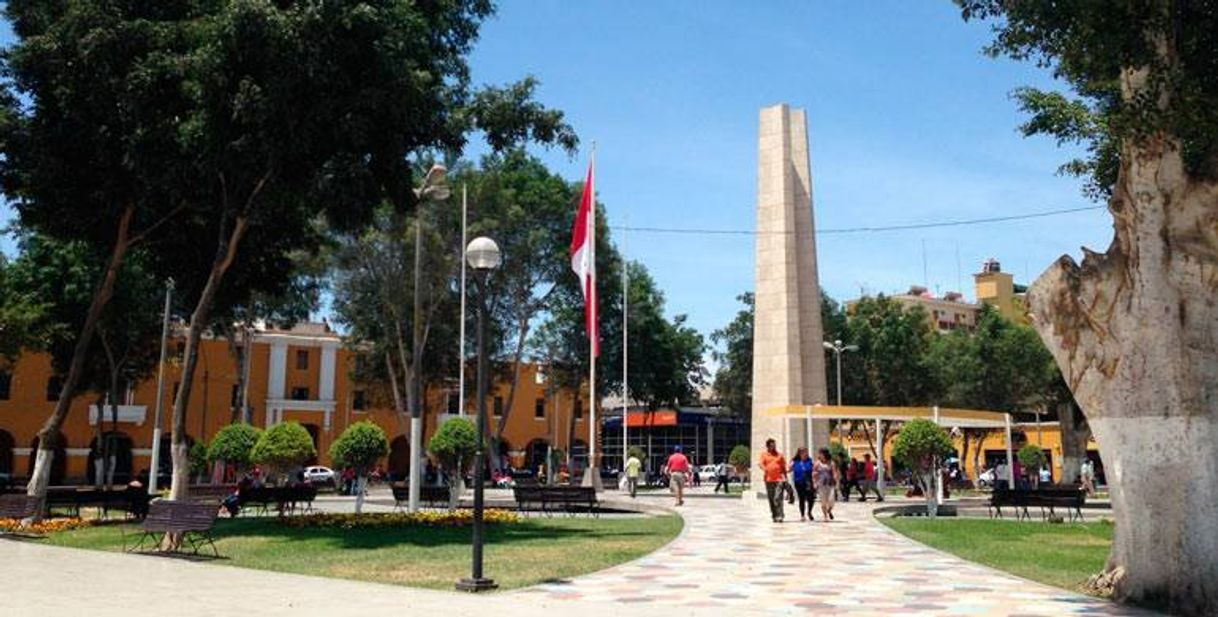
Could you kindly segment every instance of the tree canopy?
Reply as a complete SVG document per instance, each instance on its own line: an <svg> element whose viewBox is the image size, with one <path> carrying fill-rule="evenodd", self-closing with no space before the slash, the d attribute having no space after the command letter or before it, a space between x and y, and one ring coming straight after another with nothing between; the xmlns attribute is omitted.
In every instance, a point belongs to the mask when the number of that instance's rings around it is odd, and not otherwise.
<svg viewBox="0 0 1218 617"><path fill-rule="evenodd" d="M261 432L249 454L249 458L253 462L281 472L303 463L317 454L312 438L307 430L299 422L287 421L275 425Z"/></svg>
<svg viewBox="0 0 1218 617"><path fill-rule="evenodd" d="M361 476L380 459L389 454L389 442L383 429L377 424L366 420L350 424L330 446L330 455L336 467L353 466Z"/></svg>
<svg viewBox="0 0 1218 617"><path fill-rule="evenodd" d="M208 448L207 459L215 461L224 461L241 468L250 463L253 450L260 439L262 430L244 423L234 423L222 427L214 436Z"/></svg>

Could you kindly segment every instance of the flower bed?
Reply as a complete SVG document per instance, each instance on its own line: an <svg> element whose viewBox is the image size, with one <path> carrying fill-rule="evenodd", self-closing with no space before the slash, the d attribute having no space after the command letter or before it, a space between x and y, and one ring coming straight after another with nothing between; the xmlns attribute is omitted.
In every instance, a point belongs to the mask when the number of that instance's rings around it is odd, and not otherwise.
<svg viewBox="0 0 1218 617"><path fill-rule="evenodd" d="M339 528L346 529L387 528L417 526L442 527L459 527L471 525L473 521L473 514L471 510L459 510L451 512L383 513L353 514L323 513L302 516L283 518L282 523L293 528ZM501 509L486 509L484 513L484 521L488 524L509 524L518 523L521 519L515 512Z"/></svg>
<svg viewBox="0 0 1218 617"><path fill-rule="evenodd" d="M22 533L36 535L45 535L51 533L92 526L95 521L72 517L70 518L49 519L23 526L21 520L10 518L0 519L0 532L9 533Z"/></svg>

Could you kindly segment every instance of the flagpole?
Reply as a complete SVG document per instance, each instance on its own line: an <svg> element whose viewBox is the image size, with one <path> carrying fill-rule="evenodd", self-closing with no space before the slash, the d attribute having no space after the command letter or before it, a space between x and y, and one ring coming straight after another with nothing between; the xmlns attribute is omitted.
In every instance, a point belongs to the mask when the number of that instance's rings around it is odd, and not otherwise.
<svg viewBox="0 0 1218 617"><path fill-rule="evenodd" d="M622 432L622 471L625 472L625 464L628 458L628 429L627 425L628 411L628 319L629 309L628 286L628 270L629 262L627 256L627 231L623 228L622 245L622 290L623 294L622 361Z"/></svg>
<svg viewBox="0 0 1218 617"><path fill-rule="evenodd" d="M461 269L460 294L459 356L459 373L458 412L459 416L465 416L465 388L466 348L465 344L466 322L466 261L464 253L467 243L467 187L463 182L462 189L461 243L459 252Z"/></svg>
<svg viewBox="0 0 1218 617"><path fill-rule="evenodd" d="M599 468L596 464L596 345L599 334L599 323L596 275L596 220L595 169L596 146L593 142L590 160L590 181L589 233L588 242L591 259L591 281L588 301L592 303L595 330L589 337L589 407L590 411L589 419L588 461L585 472L585 486L599 487Z"/></svg>

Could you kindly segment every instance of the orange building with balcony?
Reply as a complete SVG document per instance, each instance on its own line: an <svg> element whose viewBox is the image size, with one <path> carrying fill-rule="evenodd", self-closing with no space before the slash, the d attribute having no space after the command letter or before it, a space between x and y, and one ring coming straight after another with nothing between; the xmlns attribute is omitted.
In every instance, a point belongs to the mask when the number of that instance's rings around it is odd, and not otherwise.
<svg viewBox="0 0 1218 617"><path fill-rule="evenodd" d="M391 453L385 463L390 474L405 475L409 458L409 415L394 412L383 384L356 383L350 376L354 355L344 347L341 337L324 324L304 323L289 331L261 330L253 334L247 391L253 425L264 428L285 421L298 421L310 432L318 451L318 464L329 464L329 446L350 423L368 419L383 427L391 442ZM108 404L98 413L96 393L84 392L75 397L61 431L52 473L52 484L93 482L101 449L98 444L99 431L110 445L114 483L124 483L134 474L150 468L157 385L155 376L128 387L115 414ZM500 456L517 466L537 466L549 447L587 456L587 393L548 390L540 367L529 365L523 370L503 434ZM60 383L46 354L29 352L8 367L0 367L0 475L19 481L29 476L38 444L38 433L56 404ZM185 424L189 441L209 440L221 427L231 422L241 404L238 391L238 365L225 339L203 339ZM451 387L432 387L426 392L424 443L444 418L458 413L455 377ZM180 363L175 356L165 366L161 466L167 472L171 407L181 378ZM494 383L487 405L488 423L492 431L504 411L510 383ZM470 415L477 409L472 379L468 379L466 402ZM181 350L180 338L169 348Z"/></svg>

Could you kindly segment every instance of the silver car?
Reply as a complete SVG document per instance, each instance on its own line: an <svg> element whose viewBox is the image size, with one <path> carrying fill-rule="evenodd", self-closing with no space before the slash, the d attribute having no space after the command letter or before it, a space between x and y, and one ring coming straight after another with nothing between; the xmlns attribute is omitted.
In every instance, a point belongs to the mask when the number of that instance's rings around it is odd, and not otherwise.
<svg viewBox="0 0 1218 617"><path fill-rule="evenodd" d="M322 466L311 466L306 468L303 473L304 479L314 484L333 484L336 478L335 473L332 469Z"/></svg>

